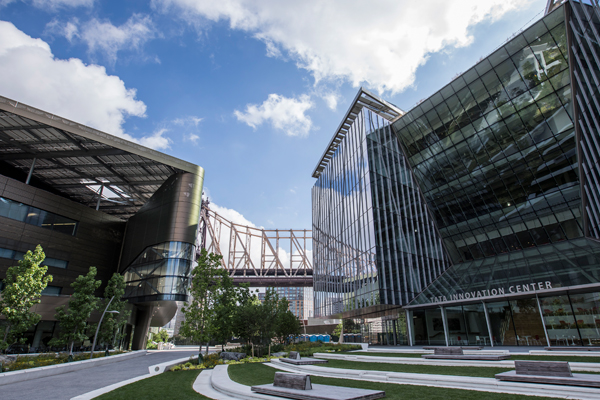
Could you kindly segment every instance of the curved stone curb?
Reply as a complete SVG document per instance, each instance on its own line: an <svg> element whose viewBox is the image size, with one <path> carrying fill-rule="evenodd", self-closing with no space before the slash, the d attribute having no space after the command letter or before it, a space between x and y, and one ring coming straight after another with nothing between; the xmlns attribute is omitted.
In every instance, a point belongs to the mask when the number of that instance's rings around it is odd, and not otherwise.
<svg viewBox="0 0 600 400"><path fill-rule="evenodd" d="M422 365L441 366L456 366L487 367L514 368L514 360L488 361L466 360L450 360L430 359L406 357L392 357L370 356L351 355L330 353L314 353L313 357L317 358L348 361L381 363L394 364ZM585 372L600 372L600 363L569 362L572 371Z"/></svg>
<svg viewBox="0 0 600 400"><path fill-rule="evenodd" d="M155 375L160 374L167 371L171 369L171 367L181 364L182 364L190 360L190 357L185 357L187 358L182 358L154 365L148 367L150 376L151 375ZM193 357L191 358L197 358L197 356Z"/></svg>
<svg viewBox="0 0 600 400"><path fill-rule="evenodd" d="M422 374L361 370L341 369L328 367L306 366L297 366L283 363L277 360L271 360L272 367L290 372L303 373L317 376L378 382L459 389L533 396L542 396L562 398L567 399L596 400L600 398L600 389L568 386L540 384L518 383L499 381L493 378L469 377L446 375Z"/></svg>
<svg viewBox="0 0 600 400"><path fill-rule="evenodd" d="M227 396L239 399L253 399L274 400L273 396L262 395L251 391L251 387L240 384L235 382L230 379L227 370L228 365L216 365L210 376L210 384L213 389Z"/></svg>
<svg viewBox="0 0 600 400"><path fill-rule="evenodd" d="M230 396L226 394L220 392L214 389L211 384L211 378L213 370L202 370L193 384L193 390L202 395L211 399L218 400L240 400L240 398Z"/></svg>
<svg viewBox="0 0 600 400"><path fill-rule="evenodd" d="M154 375L146 374L133 378L123 381L101 388L95 390L75 397L71 398L71 400L89 400L104 394L112 391L121 387L138 381L144 379L145 379L150 377Z"/></svg>
<svg viewBox="0 0 600 400"><path fill-rule="evenodd" d="M142 356L147 354L146 350L132 352L89 360L76 361L74 362L35 368L8 372L0 373L0 385L4 385L14 383L50 376L57 375L88 368L114 363Z"/></svg>

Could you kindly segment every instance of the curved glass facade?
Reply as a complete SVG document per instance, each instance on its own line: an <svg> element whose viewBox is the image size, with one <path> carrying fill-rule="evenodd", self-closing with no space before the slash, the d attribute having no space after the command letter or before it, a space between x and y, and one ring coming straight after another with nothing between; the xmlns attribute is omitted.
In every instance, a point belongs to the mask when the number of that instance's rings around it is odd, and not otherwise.
<svg viewBox="0 0 600 400"><path fill-rule="evenodd" d="M157 300L168 300L187 301L187 290L190 284L191 271L195 265L195 246L191 244L182 242L166 242L146 248L132 263L125 271L124 276L127 284L124 297L131 301L138 302Z"/></svg>

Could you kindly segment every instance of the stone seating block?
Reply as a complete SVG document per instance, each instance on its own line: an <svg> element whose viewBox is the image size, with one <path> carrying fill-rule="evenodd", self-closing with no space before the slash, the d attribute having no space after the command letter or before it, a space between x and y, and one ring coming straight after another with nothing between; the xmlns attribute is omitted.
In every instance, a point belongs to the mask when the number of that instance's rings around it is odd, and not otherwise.
<svg viewBox="0 0 600 400"><path fill-rule="evenodd" d="M460 347L438 347L434 349L434 354L437 355L463 355L463 349Z"/></svg>
<svg viewBox="0 0 600 400"><path fill-rule="evenodd" d="M521 375L551 376L561 377L571 377L573 376L568 362L546 361L533 361L515 360L516 375Z"/></svg>
<svg viewBox="0 0 600 400"><path fill-rule="evenodd" d="M278 387L301 390L311 390L312 388L310 379L310 375L302 375L293 373L277 372L275 374L273 386Z"/></svg>
<svg viewBox="0 0 600 400"><path fill-rule="evenodd" d="M296 359L297 360L301 359L300 353L295 351L290 351L288 358L292 359Z"/></svg>

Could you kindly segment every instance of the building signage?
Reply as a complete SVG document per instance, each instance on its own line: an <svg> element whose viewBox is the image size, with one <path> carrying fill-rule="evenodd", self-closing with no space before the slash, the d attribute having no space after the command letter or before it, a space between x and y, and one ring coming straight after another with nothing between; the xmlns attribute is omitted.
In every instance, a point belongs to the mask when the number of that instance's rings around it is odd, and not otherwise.
<svg viewBox="0 0 600 400"><path fill-rule="evenodd" d="M535 282L527 284L514 285L507 287L499 287L489 290L487 289L483 290L459 293L456 293L449 296L438 296L440 297L432 296L430 298L432 303L436 303L452 301L476 299L479 298L491 298L503 296L509 294L513 294L530 292L534 292L542 290L552 289L552 283L548 280L543 282Z"/></svg>

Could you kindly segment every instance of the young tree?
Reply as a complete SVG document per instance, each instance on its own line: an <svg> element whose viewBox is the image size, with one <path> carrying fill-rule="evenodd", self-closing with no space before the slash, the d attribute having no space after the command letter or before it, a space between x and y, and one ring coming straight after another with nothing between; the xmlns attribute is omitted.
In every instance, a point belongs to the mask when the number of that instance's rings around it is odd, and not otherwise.
<svg viewBox="0 0 600 400"><path fill-rule="evenodd" d="M101 280L95 280L97 272L96 267L90 267L89 272L85 275L80 275L70 286L75 290L69 301L68 308L65 312L65 306L57 307L55 317L59 323L61 329L60 336L50 341L50 345L67 345L69 348L69 354L72 355L74 342L89 339L85 332L86 324L93 310L97 309L99 300L94 294L96 290L101 284Z"/></svg>
<svg viewBox="0 0 600 400"><path fill-rule="evenodd" d="M221 277L220 287L215 295L214 314L211 326L211 337L222 344L222 350L224 350L224 345L233 335L233 315L240 299L241 293L247 286L236 287L232 279L229 275L225 274Z"/></svg>
<svg viewBox="0 0 600 400"><path fill-rule="evenodd" d="M254 357L254 345L260 341L260 320L262 316L261 303L257 296L252 294L251 291L247 289L240 291L240 295L238 299L238 304L232 316L232 327L234 335L239 337L252 346L252 357Z"/></svg>
<svg viewBox="0 0 600 400"><path fill-rule="evenodd" d="M214 310L215 300L222 281L227 275L227 271L221 268L220 263L222 256L213 253L209 253L203 248L200 256L197 261L198 265L192 272L192 282L190 290L191 300L182 310L186 320L181 324L180 333L182 336L190 338L200 343L206 343L208 355L208 345L211 338L211 323L214 317ZM202 345L200 345L200 352L199 357L201 358Z"/></svg>
<svg viewBox="0 0 600 400"><path fill-rule="evenodd" d="M0 312L6 319L6 325L0 345L0 350L6 349L11 344L16 342L19 336L31 326L37 324L40 320L41 316L30 309L41 301L41 293L54 278L50 275L46 275L47 266L40 266L46 256L39 244L33 252L28 251L18 265L8 268L4 282L5 287L1 294L0 303Z"/></svg>
<svg viewBox="0 0 600 400"><path fill-rule="evenodd" d="M277 311L275 331L276 335L279 339L280 343L285 343L289 337L293 335L295 336L300 334L301 330L300 321L289 309L289 303L285 297L278 302Z"/></svg>
<svg viewBox="0 0 600 400"><path fill-rule="evenodd" d="M119 313L106 313L102 322L98 336L99 343L112 344L113 346L121 340L126 335L122 328L124 328L131 311L126 309L128 302L121 299L125 291L126 284L122 275L118 273L114 273L107 285L104 292L104 299L100 304L100 309L104 310L110 301L110 311L118 311Z"/></svg>

